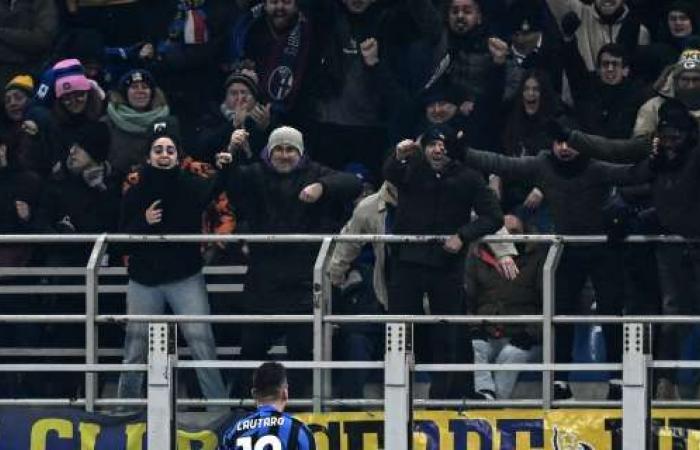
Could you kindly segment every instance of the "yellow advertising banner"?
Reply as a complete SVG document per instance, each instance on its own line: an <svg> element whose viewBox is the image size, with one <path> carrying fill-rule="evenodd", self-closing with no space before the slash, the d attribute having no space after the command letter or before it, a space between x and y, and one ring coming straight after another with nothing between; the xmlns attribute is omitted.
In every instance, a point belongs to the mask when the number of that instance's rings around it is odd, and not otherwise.
<svg viewBox="0 0 700 450"><path fill-rule="evenodd" d="M415 450L528 450L532 449L555 450L621 450L621 414L619 410L585 409L551 411L533 410L483 410L463 412L417 411L414 416L415 423L413 437ZM318 450L384 450L383 413L372 413L343 413L315 415L309 414L298 416L309 425L314 433ZM693 449L700 450L700 410L654 410L652 429L655 449L662 450Z"/></svg>

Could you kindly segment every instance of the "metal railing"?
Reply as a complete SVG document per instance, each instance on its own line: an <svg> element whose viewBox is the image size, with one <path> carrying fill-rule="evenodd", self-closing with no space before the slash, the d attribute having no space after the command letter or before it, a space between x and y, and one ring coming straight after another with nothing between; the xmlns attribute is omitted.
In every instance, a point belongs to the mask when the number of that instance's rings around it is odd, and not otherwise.
<svg viewBox="0 0 700 450"><path fill-rule="evenodd" d="M111 365L98 363L98 324L135 321L146 322L276 323L310 323L313 327L313 362L286 362L290 368L307 368L313 370L313 392L311 401L296 399L295 404L311 405L316 412L329 405L377 406L382 401L363 399L331 399L331 369L383 368L383 361L365 362L331 362L332 325L347 323L457 323L461 324L506 323L542 323L542 363L508 365L482 364L417 364L414 370L429 371L519 370L543 372L542 400L522 401L426 400L415 403L430 406L540 406L547 408L558 406L613 406L621 403L605 401L554 401L552 393L553 373L557 371L603 371L620 370L623 364L554 364L554 324L593 323L700 323L700 316L559 316L554 314L555 272L565 245L598 244L607 242L606 236L568 236L546 235L492 236L484 238L485 242L532 242L550 245L543 271L543 310L541 315L483 316L465 316L333 315L331 307L331 292L327 269L334 242L436 243L443 242L447 236L327 235L144 235L102 234L94 235L0 235L0 244L17 243L94 243L86 268L0 268L0 275L85 275L85 286L58 287L55 293L85 293L85 314L0 315L0 322L85 323L85 364L46 366L42 364L0 364L0 371L72 371L85 372L85 399L0 399L0 404L59 404L84 405L88 412L101 405L134 404L143 400L97 399L97 373L124 370L145 370L143 365ZM313 314L295 315L145 315L97 314L98 293L124 292L120 286L99 286L99 275L124 275L124 268L100 267L99 263L110 243L157 243L210 242L290 243L319 243L320 248L313 270ZM259 362L227 361L178 361L178 367L191 369L201 367L236 368L253 367ZM690 242L678 236L631 236L625 240L629 243L680 243ZM2 293L40 293L55 292L48 286L2 286ZM700 363L688 361L652 361L653 368L700 368ZM180 400L182 405L218 404L241 404L242 399ZM214 274L243 273L242 267L206 267ZM221 289L209 284L209 292L240 292L240 285L226 285ZM678 406L700 406L700 402L678 402ZM673 406L672 402L664 402L663 406Z"/></svg>

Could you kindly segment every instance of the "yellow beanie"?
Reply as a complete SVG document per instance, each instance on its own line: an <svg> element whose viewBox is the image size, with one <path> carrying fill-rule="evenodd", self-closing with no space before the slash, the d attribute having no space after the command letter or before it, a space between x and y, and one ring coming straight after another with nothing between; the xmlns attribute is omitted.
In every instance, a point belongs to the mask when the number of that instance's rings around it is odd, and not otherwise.
<svg viewBox="0 0 700 450"><path fill-rule="evenodd" d="M33 93L34 87L34 82L31 76L22 74L24 75L18 75L11 79L9 83L5 87L5 91L13 89L18 89L26 92L30 97Z"/></svg>

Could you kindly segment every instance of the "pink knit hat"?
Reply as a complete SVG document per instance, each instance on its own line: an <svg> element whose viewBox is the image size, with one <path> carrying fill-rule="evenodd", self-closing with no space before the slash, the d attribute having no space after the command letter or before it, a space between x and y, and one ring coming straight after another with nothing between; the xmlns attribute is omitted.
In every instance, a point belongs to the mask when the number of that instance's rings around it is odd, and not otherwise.
<svg viewBox="0 0 700 450"><path fill-rule="evenodd" d="M55 81L55 87L56 97L59 98L67 94L74 92L83 92L91 90L91 84L89 80L84 74L84 69L78 59L65 59L57 63L53 66L53 70L58 74Z"/></svg>

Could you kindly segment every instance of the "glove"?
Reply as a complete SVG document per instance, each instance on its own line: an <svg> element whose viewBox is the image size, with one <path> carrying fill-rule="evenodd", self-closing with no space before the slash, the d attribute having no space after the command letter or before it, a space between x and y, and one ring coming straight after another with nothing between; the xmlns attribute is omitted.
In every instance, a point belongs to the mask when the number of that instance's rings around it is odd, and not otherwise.
<svg viewBox="0 0 700 450"><path fill-rule="evenodd" d="M581 24L581 20L575 12L571 11L563 15L561 22L561 28L565 39L571 39L574 35Z"/></svg>
<svg viewBox="0 0 700 450"><path fill-rule="evenodd" d="M572 131L568 126L564 125L562 121L558 119L548 119L546 123L546 127L548 135L553 138L557 142L566 142L570 139Z"/></svg>
<svg viewBox="0 0 700 450"><path fill-rule="evenodd" d="M72 233L76 231L76 227L72 224L70 216L65 215L60 221L58 221L55 225L56 230L60 233Z"/></svg>

